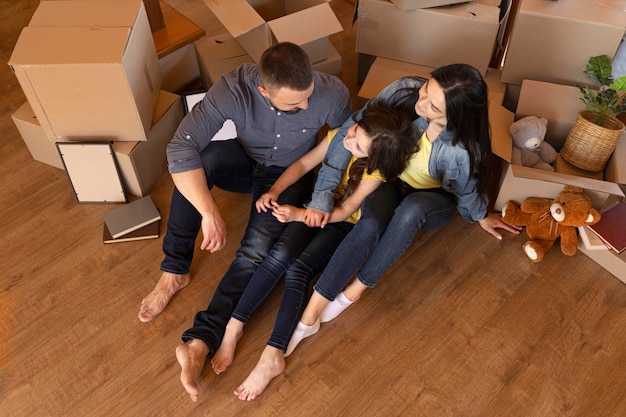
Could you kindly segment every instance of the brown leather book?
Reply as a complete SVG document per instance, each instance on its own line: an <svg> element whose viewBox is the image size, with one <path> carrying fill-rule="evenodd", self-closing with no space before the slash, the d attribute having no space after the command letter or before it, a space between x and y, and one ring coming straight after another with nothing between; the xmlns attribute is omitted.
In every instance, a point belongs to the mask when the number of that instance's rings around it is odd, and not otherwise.
<svg viewBox="0 0 626 417"><path fill-rule="evenodd" d="M596 234L608 245L619 254L626 249L626 202L621 202L600 213L602 218L595 225L590 225L587 227Z"/></svg>

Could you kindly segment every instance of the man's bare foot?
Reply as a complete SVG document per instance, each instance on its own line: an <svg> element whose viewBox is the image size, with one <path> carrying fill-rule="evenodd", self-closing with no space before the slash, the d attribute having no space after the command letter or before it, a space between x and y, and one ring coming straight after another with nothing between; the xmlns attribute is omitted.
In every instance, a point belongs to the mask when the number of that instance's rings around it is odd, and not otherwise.
<svg viewBox="0 0 626 417"><path fill-rule="evenodd" d="M284 371L285 367L284 353L280 350L270 346L266 346L258 363L246 379L233 393L240 399L249 401L254 399L263 392L272 379L279 375Z"/></svg>
<svg viewBox="0 0 626 417"><path fill-rule="evenodd" d="M176 349L176 357L182 369L180 379L185 389L190 395L192 401L196 402L198 398L199 392L198 382L204 366L209 350L203 341L197 339L193 339L185 343L179 345Z"/></svg>
<svg viewBox="0 0 626 417"><path fill-rule="evenodd" d="M218 375L226 370L229 365L233 362L236 346L243 333L244 323L231 317L225 329L225 333L220 346L211 360L211 365L214 371Z"/></svg>
<svg viewBox="0 0 626 417"><path fill-rule="evenodd" d="M181 275L163 272L153 291L144 298L138 316L141 322L149 322L164 310L171 298L175 293L189 284L191 277L189 273Z"/></svg>

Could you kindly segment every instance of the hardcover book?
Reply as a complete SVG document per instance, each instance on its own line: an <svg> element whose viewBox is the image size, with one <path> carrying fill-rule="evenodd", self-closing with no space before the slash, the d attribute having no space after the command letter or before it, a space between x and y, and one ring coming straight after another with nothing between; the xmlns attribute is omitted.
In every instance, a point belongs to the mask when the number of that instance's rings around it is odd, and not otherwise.
<svg viewBox="0 0 626 417"><path fill-rule="evenodd" d="M149 195L140 199L104 213L103 218L112 238L116 239L127 234L157 221L161 219L160 214Z"/></svg>
<svg viewBox="0 0 626 417"><path fill-rule="evenodd" d="M606 210L601 212L601 219L596 224L587 226L616 252L620 253L626 249L626 202L620 202L611 207Z"/></svg>
<svg viewBox="0 0 626 417"><path fill-rule="evenodd" d="M110 243L114 243L134 241L150 239L155 239L159 237L159 233L160 221L158 220L154 222L122 236L118 238L113 238L105 222L103 228L103 243L107 244Z"/></svg>

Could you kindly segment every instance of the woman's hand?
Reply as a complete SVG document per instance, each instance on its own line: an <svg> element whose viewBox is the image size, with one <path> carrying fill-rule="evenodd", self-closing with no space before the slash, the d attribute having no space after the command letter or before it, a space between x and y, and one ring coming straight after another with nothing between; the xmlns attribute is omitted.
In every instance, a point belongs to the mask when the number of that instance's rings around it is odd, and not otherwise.
<svg viewBox="0 0 626 417"><path fill-rule="evenodd" d="M511 233L515 234L519 234L523 228L519 226L513 226L506 223L502 221L502 217L500 213L490 212L487 217L479 221L479 223L484 230L495 237L500 240L502 239L502 235L495 230L498 228L506 230Z"/></svg>
<svg viewBox="0 0 626 417"><path fill-rule="evenodd" d="M307 226L312 227L319 227L323 228L328 222L332 213L327 213L310 208L306 208L303 217L303 221Z"/></svg>

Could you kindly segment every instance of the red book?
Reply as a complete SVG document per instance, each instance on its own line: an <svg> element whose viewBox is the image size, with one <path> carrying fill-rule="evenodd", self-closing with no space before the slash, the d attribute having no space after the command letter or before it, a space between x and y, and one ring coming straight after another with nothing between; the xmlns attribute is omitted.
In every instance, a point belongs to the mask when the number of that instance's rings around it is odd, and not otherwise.
<svg viewBox="0 0 626 417"><path fill-rule="evenodd" d="M601 213L601 218L596 224L587 226L596 234L608 245L619 254L626 249L626 202L621 202Z"/></svg>

